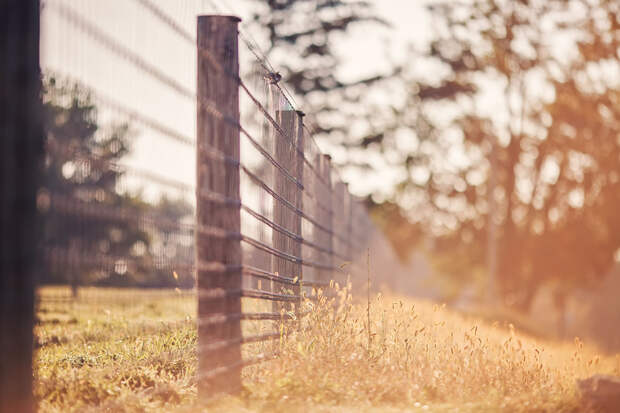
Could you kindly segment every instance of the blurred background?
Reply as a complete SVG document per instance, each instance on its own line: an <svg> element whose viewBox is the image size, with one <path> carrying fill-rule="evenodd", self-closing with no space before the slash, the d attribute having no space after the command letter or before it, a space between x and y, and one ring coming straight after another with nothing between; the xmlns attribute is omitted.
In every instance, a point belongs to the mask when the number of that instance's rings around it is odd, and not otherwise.
<svg viewBox="0 0 620 413"><path fill-rule="evenodd" d="M463 310L495 318L500 315L534 331L563 337L592 336L609 349L620 348L620 224L620 3L614 0L487 0L455 1L233 0L157 2L159 8L175 20L180 32L148 23L159 17L141 1L78 2L51 0L42 1L41 46L47 138L46 189L39 194L39 209L59 214L46 229L49 239L48 258L63 268L80 252L94 268L106 265L114 271L90 271L93 285L190 288L195 284L189 269L194 252L189 225L193 218L195 168L191 137L195 136L195 104L186 92L195 89L195 15L221 12L240 16L245 50L241 66L246 77L260 77L252 61L263 60L282 75L285 99L304 111L321 151L331 154L334 167L352 192L364 200L374 221L397 253L373 271L373 285L384 290L438 300ZM72 223L75 205L64 201L75 193L113 205L116 211L148 217L135 225L117 226L119 217L107 215L104 210L86 209L78 226ZM107 256L133 256L132 261L113 259L104 262L74 242L85 231ZM41 283L55 284L73 275L51 271ZM151 60L166 76L143 76ZM95 161L105 165L105 173L88 173ZM178 42L179 33L191 33L189 42ZM140 267L158 270L141 278ZM242 120L252 127L250 115Z"/></svg>

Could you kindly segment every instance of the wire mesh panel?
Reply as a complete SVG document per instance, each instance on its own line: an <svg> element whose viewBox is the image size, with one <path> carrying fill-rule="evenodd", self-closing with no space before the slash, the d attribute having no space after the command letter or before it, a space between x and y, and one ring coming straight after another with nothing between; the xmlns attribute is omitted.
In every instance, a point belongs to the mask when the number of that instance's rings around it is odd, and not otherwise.
<svg viewBox="0 0 620 413"><path fill-rule="evenodd" d="M196 16L210 10L197 2L111 1L46 0L42 5L42 49L44 122L46 129L45 182L38 192L38 209L45 219L44 234L45 267L39 273L37 294L38 392L45 392L46 380L58 374L58 365L87 365L93 371L143 357L135 346L146 341L151 342L150 357L165 354L166 366L158 374L186 375L205 396L241 387L242 367L277 357L280 342L299 327L311 301L335 293L331 287L344 284L349 276L358 281L363 278L366 248L375 245L391 257L386 241L375 230L361 201L349 194L329 156L323 154L281 82L281 78L243 35L238 39L238 19L221 16ZM167 364L190 366L180 370Z"/></svg>
<svg viewBox="0 0 620 413"><path fill-rule="evenodd" d="M41 1L41 51L43 118L45 129L44 183L38 191L37 204L44 221L43 236L44 265L37 273L35 344L35 393L45 410L47 400L64 400L65 410L80 408L80 403L101 404L122 394L122 389L142 390L167 385L176 380L193 380L196 371L195 208L196 72L195 15L210 11L189 3L112 0L108 2L64 0Z"/></svg>
<svg viewBox="0 0 620 413"><path fill-rule="evenodd" d="M146 2L126 2L104 6L94 2L48 0L43 3L42 57L46 136L46 182L39 192L39 207L47 219L45 245L48 268L40 278L40 285L68 285L71 299L89 292L94 300L106 298L85 287L176 288L186 290L193 288L194 140L195 87L191 67L195 66L194 47L169 28L157 13L131 13L137 9L143 12ZM167 51L178 51L178 59L163 58L153 47L156 42L168 44ZM182 70L172 67L171 61L184 64ZM133 17L118 18L120 9ZM40 295L52 294L53 288L45 288ZM152 41L153 32L160 38Z"/></svg>
<svg viewBox="0 0 620 413"><path fill-rule="evenodd" d="M295 109L279 84L279 75L259 60L254 62L249 73L238 77L235 54L254 54L250 44L237 42L236 20L223 17L207 17L198 22L204 26L199 33L199 87L204 81L204 91L198 95L199 113L199 189L199 212L204 202L210 205L204 219L211 226L204 245L198 247L198 278L201 325L206 325L204 333L199 333L201 367L199 377L203 379L205 392L213 392L224 387L237 388L240 367L277 357L278 346L270 341L285 338L283 326L304 316L303 301L316 299L318 289L328 296L336 282L345 283L349 263L354 257L359 258L373 237L370 222L362 204L351 197L331 165L331 159L320 151L310 132L303 124L303 114ZM240 247L241 255L231 254ZM239 312L238 297L241 297L241 312ZM221 25L226 27L215 33Z"/></svg>

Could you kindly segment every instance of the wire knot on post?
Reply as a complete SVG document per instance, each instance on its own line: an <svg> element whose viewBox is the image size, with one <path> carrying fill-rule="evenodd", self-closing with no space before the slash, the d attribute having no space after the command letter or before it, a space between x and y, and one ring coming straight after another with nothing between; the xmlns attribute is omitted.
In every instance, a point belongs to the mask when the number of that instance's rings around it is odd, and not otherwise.
<svg viewBox="0 0 620 413"><path fill-rule="evenodd" d="M271 84L276 84L282 79L282 75L278 72L271 72L267 74L263 77Z"/></svg>

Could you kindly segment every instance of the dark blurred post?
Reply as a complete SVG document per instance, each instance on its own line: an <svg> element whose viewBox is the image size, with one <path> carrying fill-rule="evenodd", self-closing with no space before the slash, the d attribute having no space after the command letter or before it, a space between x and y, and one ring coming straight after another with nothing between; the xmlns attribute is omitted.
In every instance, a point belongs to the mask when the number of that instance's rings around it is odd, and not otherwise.
<svg viewBox="0 0 620 413"><path fill-rule="evenodd" d="M198 331L199 353L198 378L198 390L201 397L221 392L232 393L241 390L241 324L239 316L241 312L241 264L242 252L239 237L221 237L209 232L208 228L220 228L232 234L240 234L240 181L238 160L240 155L239 100L238 18L229 16L199 16L197 24L198 57L197 62L197 177L196 197L197 201L196 254L199 326ZM217 323L208 323L214 316L226 317L224 321ZM223 154L226 159L211 155L215 151ZM214 115L214 110L221 112L222 116Z"/></svg>
<svg viewBox="0 0 620 413"><path fill-rule="evenodd" d="M300 185L303 175L303 131L302 116L299 112L292 110L285 110L276 112L276 118L287 138L277 135L275 142L274 158L298 183L294 182L274 166L274 191L293 205L298 211L302 211L302 190ZM296 257L301 257L301 216L297 212L286 206L280 200L273 198L273 222L285 231L272 231L272 244L274 248ZM298 277L301 281L302 273L302 267L301 262L295 262L272 255L272 270L282 276L291 277ZM273 311L279 311L283 307L280 303L273 301ZM280 292L282 284L274 283L273 292ZM300 287L295 285L292 289L295 295L299 295ZM287 234L283 232L288 230L291 234ZM292 238L293 234L299 239Z"/></svg>
<svg viewBox="0 0 620 413"><path fill-rule="evenodd" d="M32 360L33 338L34 281L37 265L41 263L37 232L41 227L37 217L36 204L36 194L40 183L43 137L40 109L39 28L39 2L34 0L7 0L0 7L0 91L1 98L0 117L0 221L0 413L14 412L27 413L34 411L32 396Z"/></svg>

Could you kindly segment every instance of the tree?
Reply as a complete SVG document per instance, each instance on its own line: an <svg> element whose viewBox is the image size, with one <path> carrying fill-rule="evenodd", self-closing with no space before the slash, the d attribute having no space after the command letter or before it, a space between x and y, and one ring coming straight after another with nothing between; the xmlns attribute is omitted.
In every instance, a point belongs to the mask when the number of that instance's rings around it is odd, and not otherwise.
<svg viewBox="0 0 620 413"><path fill-rule="evenodd" d="M97 108L85 87L69 82L59 82L51 75L44 79L44 121L46 132L45 187L40 191L39 202L45 213L46 251L51 262L50 271L40 281L46 283L70 283L76 293L78 284L114 286L170 287L193 288L193 223L187 222L193 212L193 207L184 199L172 199L163 194L155 204L146 202L140 191L122 191L126 171L118 162L128 154L131 131L129 124L114 122L103 124L99 121Z"/></svg>
<svg viewBox="0 0 620 413"><path fill-rule="evenodd" d="M499 292L506 303L526 312L541 285L555 285L558 305L562 306L564 294L574 286L587 284L606 274L620 245L618 216L620 166L618 61L620 16L616 1L587 1L481 0L470 2L446 2L429 5L438 33L426 52L417 58L438 74L432 78L414 75L409 102L397 111L393 122L400 128L409 127L417 144L416 150L393 157L392 166L402 172L395 201L408 212L407 217L437 239L433 251L442 271L470 283L472 275L484 271L488 223L493 219L497 226ZM370 144L361 140L358 144L390 151L397 145L394 134L381 136ZM489 212L492 198L496 206L493 216Z"/></svg>
<svg viewBox="0 0 620 413"><path fill-rule="evenodd" d="M265 53L267 57L281 73L286 85L296 97L301 97L301 108L313 117L313 131L317 135L329 138L330 144L348 146L352 135L352 125L356 123L365 125L364 129L369 129L368 122L373 118L368 115L379 108L371 105L371 101L367 96L383 81L396 75L400 71L397 67L390 73L381 73L352 80L345 80L337 73L343 63L334 46L342 36L350 32L353 27L360 24L386 26L386 22L378 17L371 4L367 1L317 0L271 0L258 2L258 8L251 19L258 32L263 32L269 46Z"/></svg>
<svg viewBox="0 0 620 413"><path fill-rule="evenodd" d="M402 209L396 204L388 201L381 203L377 203L372 200L372 197L368 197L366 203L373 221L387 234L393 246L395 253L402 262L408 262L410 254L413 248L419 245L423 238L423 234L420 227L412 225L404 214Z"/></svg>
<svg viewBox="0 0 620 413"><path fill-rule="evenodd" d="M116 276L125 276L127 272L127 263L102 258L128 256L132 248L141 243L148 245L149 239L147 234L134 219L121 219L113 211L125 210L125 217L142 213L147 205L138 197L120 194L117 187L123 173L113 164L128 152L129 124L114 124L106 128L101 128L97 120L97 109L85 88L66 82L58 82L54 76L44 77L43 92L43 120L46 133L46 154L44 168L45 184L39 195L39 205L45 214L46 254L52 264L49 273L42 275L41 282L70 282L75 290L78 284L89 283Z"/></svg>
<svg viewBox="0 0 620 413"><path fill-rule="evenodd" d="M158 226L153 226L147 230L150 237L148 253L152 266L144 282L157 287L166 286L188 288L194 287L195 280L192 268L195 254L194 247L194 240L193 221L194 207L184 198L173 199L164 194L160 198L156 204L150 207L150 215L159 222Z"/></svg>

